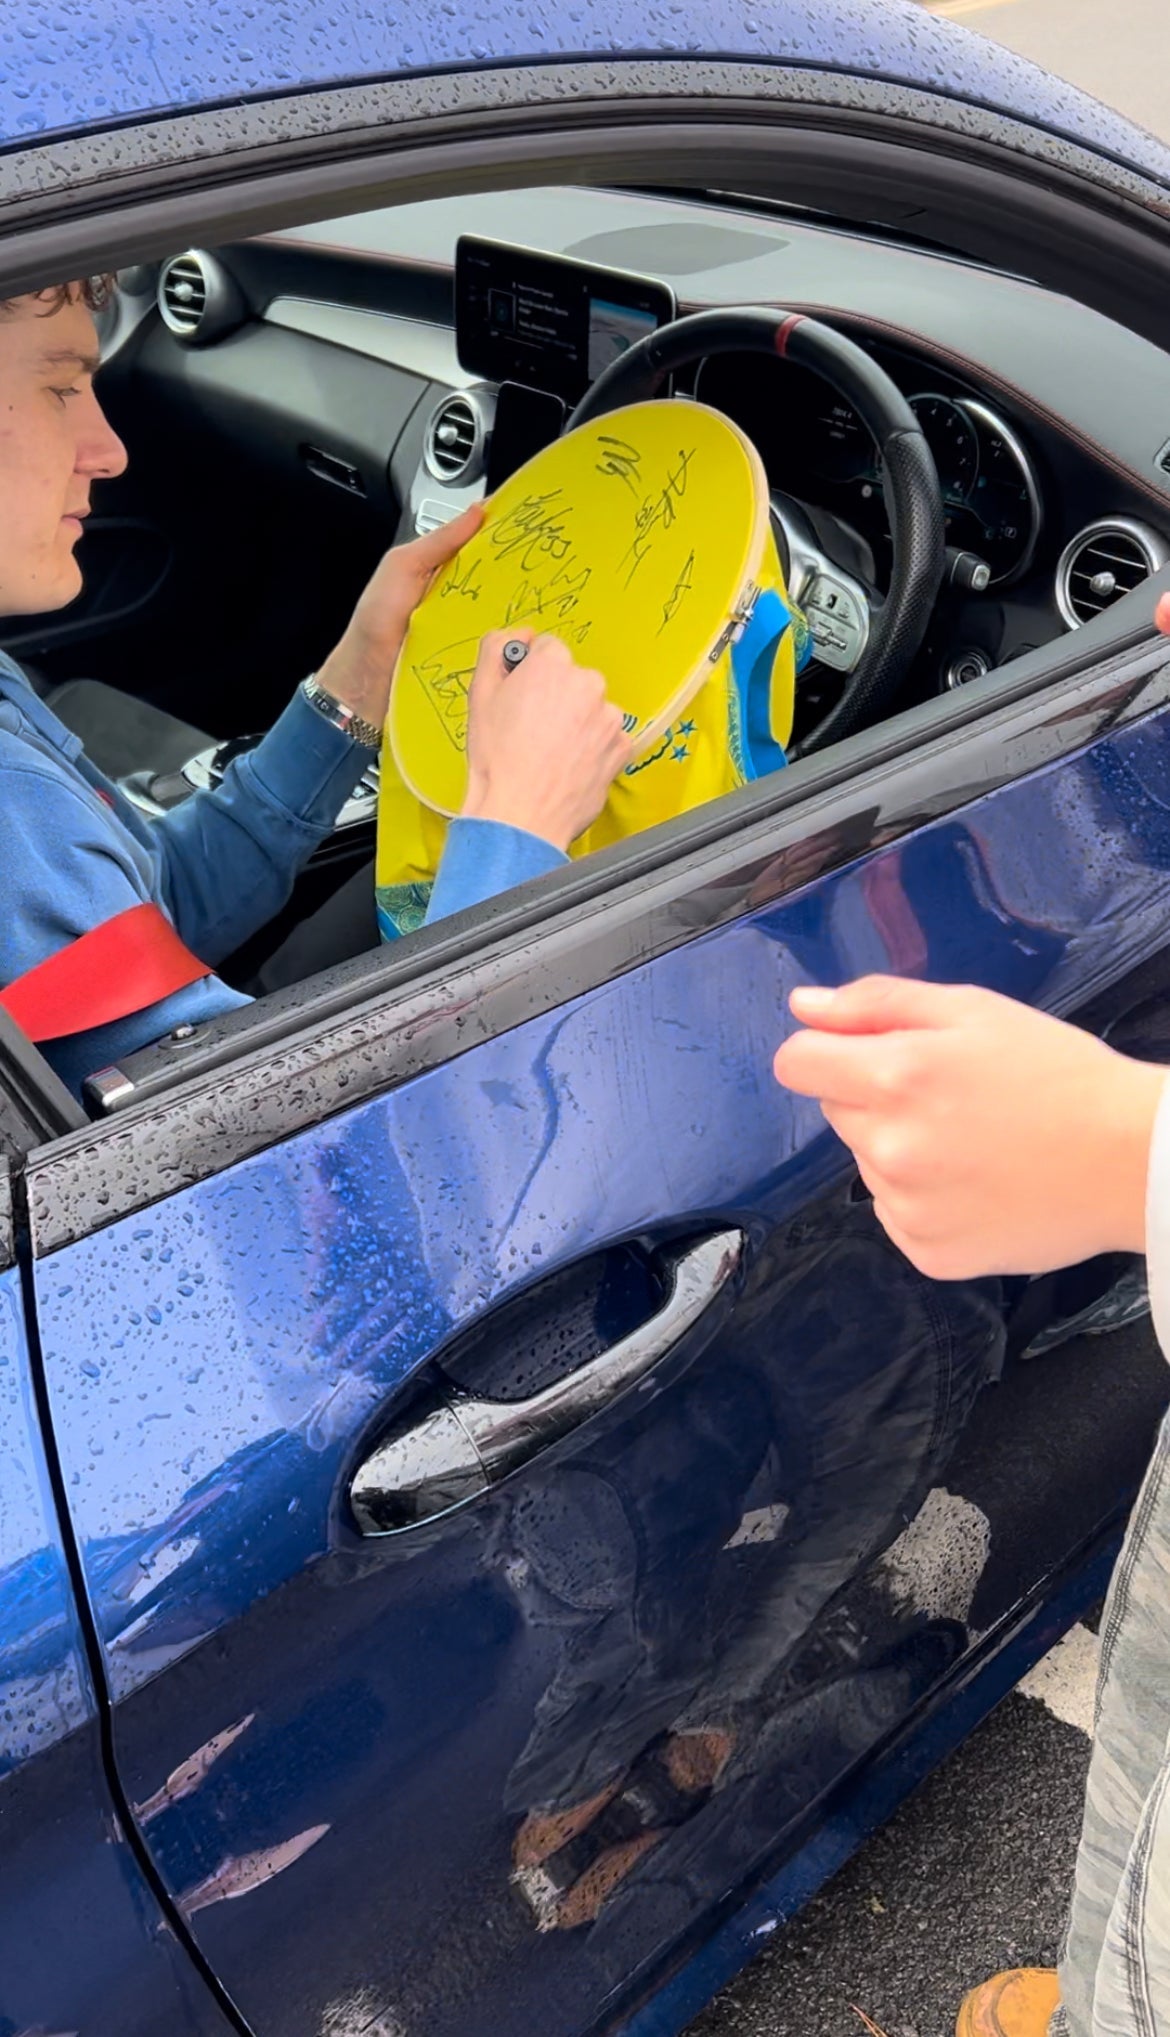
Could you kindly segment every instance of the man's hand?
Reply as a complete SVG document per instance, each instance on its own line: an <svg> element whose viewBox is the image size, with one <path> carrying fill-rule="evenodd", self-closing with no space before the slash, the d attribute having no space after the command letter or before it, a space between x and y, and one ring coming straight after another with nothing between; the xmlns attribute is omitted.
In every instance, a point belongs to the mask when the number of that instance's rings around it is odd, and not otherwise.
<svg viewBox="0 0 1170 2037"><path fill-rule="evenodd" d="M775 1056L775 1074L784 1086L820 1100L827 1121L852 1150L878 1217L892 1240L924 1274L942 1280L1011 1273L1035 1274L1113 1250L1142 1252L1145 1244L1145 1194L1151 1133L1167 1071L1121 1056L1087 1033L982 988L942 987L875 975L838 990L803 989L792 993L791 1009L808 1030L791 1035Z"/></svg>
<svg viewBox="0 0 1170 2037"><path fill-rule="evenodd" d="M470 690L468 732L468 787L462 814L501 821L538 835L563 851L593 822L603 806L612 781L634 754L618 708L608 701L602 674L579 666L558 638L516 628L485 637ZM511 673L505 669L501 652L509 639L530 644L527 658Z"/></svg>
<svg viewBox="0 0 1170 2037"><path fill-rule="evenodd" d="M408 544L394 547L386 553L359 600L344 636L316 675L323 688L362 718L381 729L387 716L391 680L412 613L424 595L436 570L453 557L478 529L484 516L484 504L473 504L457 518Z"/></svg>

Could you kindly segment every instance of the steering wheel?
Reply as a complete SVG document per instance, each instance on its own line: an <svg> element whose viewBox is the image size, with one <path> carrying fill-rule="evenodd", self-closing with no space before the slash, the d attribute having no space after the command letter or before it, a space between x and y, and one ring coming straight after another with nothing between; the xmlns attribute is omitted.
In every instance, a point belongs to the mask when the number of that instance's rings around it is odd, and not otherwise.
<svg viewBox="0 0 1170 2037"><path fill-rule="evenodd" d="M822 748L876 718L897 690L921 644L933 610L944 568L944 513L935 462L916 418L898 387L859 346L829 326L798 314L748 307L702 312L673 322L633 345L601 374L568 420L567 431L627 404L652 398L670 373L713 354L755 352L801 363L822 377L853 407L876 441L894 557L886 599L837 564L822 550L800 505L785 498L773 503L773 519L792 597L807 615L818 661L847 675L840 700L790 754L804 754Z"/></svg>

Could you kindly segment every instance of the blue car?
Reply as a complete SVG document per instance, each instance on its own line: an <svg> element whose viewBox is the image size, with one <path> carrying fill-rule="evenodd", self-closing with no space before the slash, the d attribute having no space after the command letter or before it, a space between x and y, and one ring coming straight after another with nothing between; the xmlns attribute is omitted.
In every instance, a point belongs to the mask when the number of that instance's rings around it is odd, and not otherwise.
<svg viewBox="0 0 1170 2037"><path fill-rule="evenodd" d="M1151 616L1170 579L1170 151L1078 93L905 0L520 4L64 5L8 0L0 30L0 295L116 269L99 388L132 459L86 528L82 598L1 632L47 702L149 814L216 780L334 640L383 548L448 518L567 422L633 396L703 399L747 431L767 467L776 538L812 633L788 769L504 896L96 1071L80 1104L10 1017L0 1017L0 2021L2 2037L665 2037L685 2024L1100 1593L1168 1391L1133 1262L1111 1259L1031 1282L931 1283L888 1245L844 1147L770 1076L792 986L879 969L994 987L1170 1060L1170 663ZM374 776L306 869L273 946L372 855ZM244 983L264 964L264 941L226 969ZM489 285L454 289L473 255Z"/></svg>

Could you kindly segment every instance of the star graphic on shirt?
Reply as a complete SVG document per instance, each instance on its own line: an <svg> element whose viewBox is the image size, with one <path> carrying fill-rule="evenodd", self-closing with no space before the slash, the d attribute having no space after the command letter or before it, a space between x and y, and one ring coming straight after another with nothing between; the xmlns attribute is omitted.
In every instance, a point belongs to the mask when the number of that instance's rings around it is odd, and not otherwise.
<svg viewBox="0 0 1170 2037"><path fill-rule="evenodd" d="M696 731L696 724L692 721L687 721L678 725L678 734L682 737L693 735Z"/></svg>
<svg viewBox="0 0 1170 2037"><path fill-rule="evenodd" d="M688 757L689 753L687 746L684 744L679 746L674 747L672 751L672 759L679 761L683 761Z"/></svg>

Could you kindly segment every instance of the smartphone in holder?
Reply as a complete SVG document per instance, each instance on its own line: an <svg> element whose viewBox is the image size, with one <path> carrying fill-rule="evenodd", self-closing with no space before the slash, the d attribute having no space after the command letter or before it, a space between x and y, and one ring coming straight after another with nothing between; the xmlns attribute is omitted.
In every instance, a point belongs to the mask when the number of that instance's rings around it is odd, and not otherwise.
<svg viewBox="0 0 1170 2037"><path fill-rule="evenodd" d="M486 482L488 495L492 493L531 457L553 442L561 434L567 415L567 405L561 397L506 381L499 387L489 449Z"/></svg>

